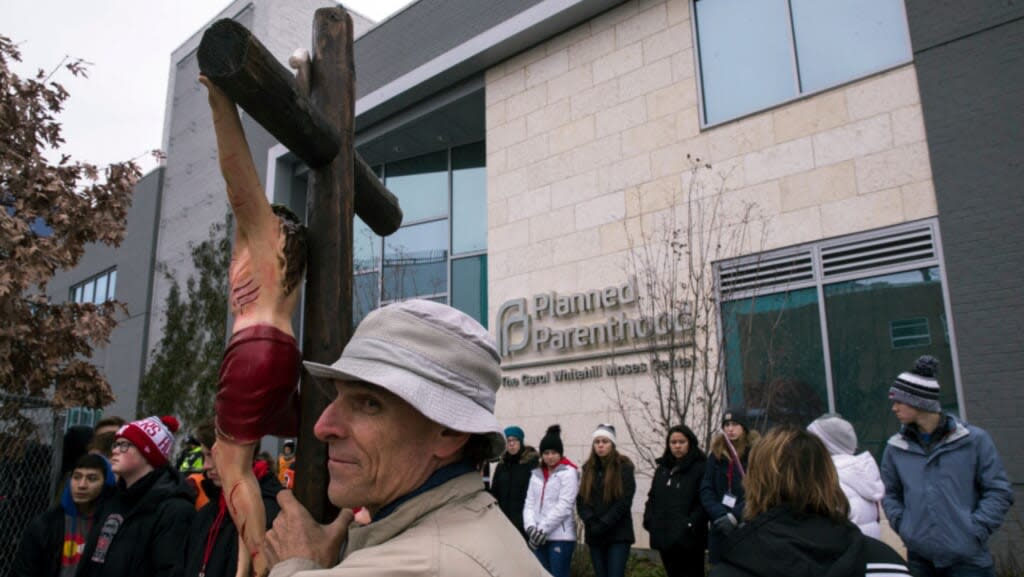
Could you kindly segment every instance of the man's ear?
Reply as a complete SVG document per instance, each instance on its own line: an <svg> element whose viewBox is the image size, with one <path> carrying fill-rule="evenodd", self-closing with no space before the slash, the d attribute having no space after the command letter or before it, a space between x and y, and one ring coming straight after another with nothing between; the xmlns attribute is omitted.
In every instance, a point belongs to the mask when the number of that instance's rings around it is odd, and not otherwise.
<svg viewBox="0 0 1024 577"><path fill-rule="evenodd" d="M457 454L467 443L471 435L470 433L457 431L447 428L443 428L440 432L434 451L435 456L443 460L448 459Z"/></svg>

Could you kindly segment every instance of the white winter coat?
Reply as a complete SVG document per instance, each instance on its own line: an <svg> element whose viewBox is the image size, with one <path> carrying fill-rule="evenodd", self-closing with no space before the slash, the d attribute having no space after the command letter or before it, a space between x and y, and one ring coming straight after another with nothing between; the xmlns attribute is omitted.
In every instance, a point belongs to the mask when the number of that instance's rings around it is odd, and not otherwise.
<svg viewBox="0 0 1024 577"><path fill-rule="evenodd" d="M524 528L536 527L545 533L548 541L576 541L576 536L574 515L575 503L579 488L579 470L574 466L563 462L558 465L545 481L542 469L543 465L534 469L531 474L523 515Z"/></svg>
<svg viewBox="0 0 1024 577"><path fill-rule="evenodd" d="M831 457L837 469L841 487L850 504L850 520L858 526L865 535L876 539L880 536L879 513L878 504L884 495L885 491L878 466L870 453L864 452L858 455L837 454Z"/></svg>

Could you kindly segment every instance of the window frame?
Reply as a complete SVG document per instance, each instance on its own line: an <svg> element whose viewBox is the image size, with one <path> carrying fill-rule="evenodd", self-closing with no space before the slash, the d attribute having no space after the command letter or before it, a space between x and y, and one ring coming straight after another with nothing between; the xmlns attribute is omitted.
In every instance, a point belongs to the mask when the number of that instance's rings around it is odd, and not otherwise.
<svg viewBox="0 0 1024 577"><path fill-rule="evenodd" d="M951 303L938 222L935 217L877 229L721 260L713 263L715 278L714 293L717 305L716 319L718 335L722 335L725 324L722 315L722 303L751 297L815 287L818 293L819 315L821 326L823 360L825 371L828 408L830 412L836 412L836 393L828 334L828 322L825 287L832 284L933 267L938 268L943 302L943 312L946 322L957 406L960 418L967 419L954 324L951 312ZM822 263L822 252L832 247L856 243L928 227L931 236L935 254L930 258L866 268L825 277ZM748 264L783 256L794 255L801 253L810 253L814 278L761 289L743 290L723 294L720 279L722 268L743 264ZM722 355L720 370L725 370L725 359ZM725 389L724 393L728 399L729 391Z"/></svg>
<svg viewBox="0 0 1024 577"><path fill-rule="evenodd" d="M900 68L914 62L914 57L909 28L905 37L909 58L892 65L879 67L847 80L811 91L802 91L802 85L794 29L791 0L785 0L788 25L787 33L790 40L790 53L796 87L796 95L767 106L738 115L711 122L707 119L704 94L704 77L700 52L700 34L697 22L696 9L697 2L710 0L689 0L689 8L692 48L697 86L697 104L699 124L701 131L744 119L760 114L855 83L867 78ZM905 3L900 2L900 6L903 11L904 21L908 21Z"/></svg>
<svg viewBox="0 0 1024 577"><path fill-rule="evenodd" d="M70 286L68 290L68 301L74 304L91 304L98 305L116 300L116 275L117 267L113 266ZM98 287L98 281L106 276L106 294L103 300L98 301L98 296L94 293ZM85 290L88 285L92 285L93 291L93 298L88 301L84 300ZM81 293L80 298L76 293L80 291Z"/></svg>

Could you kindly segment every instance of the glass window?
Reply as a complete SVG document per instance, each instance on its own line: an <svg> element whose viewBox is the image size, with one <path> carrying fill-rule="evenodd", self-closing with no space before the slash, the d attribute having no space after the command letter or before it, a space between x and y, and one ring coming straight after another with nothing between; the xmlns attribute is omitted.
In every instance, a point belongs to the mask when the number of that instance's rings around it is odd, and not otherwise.
<svg viewBox="0 0 1024 577"><path fill-rule="evenodd" d="M392 235L385 238L384 245L383 280L383 293L380 300L387 302L420 296L443 295L447 293L448 233L448 220L444 219L402 228Z"/></svg>
<svg viewBox="0 0 1024 577"><path fill-rule="evenodd" d="M730 396L728 405L744 406L764 420L759 425L790 423L804 426L828 410L827 391L817 292L815 287L787 292L764 295L726 302L722 306L722 322L726 346L727 385Z"/></svg>
<svg viewBox="0 0 1024 577"><path fill-rule="evenodd" d="M95 298L94 303L99 304L105 301L107 297L107 287L109 275L105 274L99 276L96 280Z"/></svg>
<svg viewBox="0 0 1024 577"><path fill-rule="evenodd" d="M451 302L451 306L466 313L474 318L486 328L488 326L487 319L487 254L452 260Z"/></svg>
<svg viewBox="0 0 1024 577"><path fill-rule="evenodd" d="M84 284L83 288L83 292L82 303L93 303L95 296L95 281L89 281Z"/></svg>
<svg viewBox="0 0 1024 577"><path fill-rule="evenodd" d="M485 153L483 142L452 149L452 251L455 255L485 250L487 241L487 209Z"/></svg>
<svg viewBox="0 0 1024 577"><path fill-rule="evenodd" d="M359 216L355 216L353 223L353 266L355 274L371 271L378 270L380 266L381 238L370 229Z"/></svg>
<svg viewBox="0 0 1024 577"><path fill-rule="evenodd" d="M931 343L930 332L927 318L912 318L914 319L895 320L890 322L890 339L893 348L902 348L920 346L926 346Z"/></svg>
<svg viewBox="0 0 1024 577"><path fill-rule="evenodd" d="M903 0L695 0L693 4L698 48L705 124L719 123L908 62L912 56Z"/></svg>
<svg viewBox="0 0 1024 577"><path fill-rule="evenodd" d="M403 212L403 222L412 223L426 219L448 215L448 173L447 150L439 152L387 164L385 174L386 187L397 196Z"/></svg>
<svg viewBox="0 0 1024 577"><path fill-rule="evenodd" d="M479 142L418 157L376 166L374 171L385 176L385 184L399 199L406 225L390 236L383 238L373 233L360 219L356 219L353 232L354 258L353 316L357 322L380 304L416 297L454 305L486 324L486 257L487 219L485 145ZM451 261L452 252L469 256Z"/></svg>
<svg viewBox="0 0 1024 577"><path fill-rule="evenodd" d="M892 347L879 345L890 342L890 318L923 318L928 323L940 323L945 309L938 266L917 270L872 277L824 286L830 352L837 411L854 424L861 446L880 456L886 440L898 427L887 396L888 387L900 373L913 367L916 360L921 354L929 354L940 360L938 380L942 383L940 399L944 410L955 413L958 409L955 390L951 351L947 343L935 342L925 347Z"/></svg>
<svg viewBox="0 0 1024 577"><path fill-rule="evenodd" d="M372 273L355 275L353 285L353 326L357 325L370 311L378 307L379 303L379 275L376 271Z"/></svg>
<svg viewBox="0 0 1024 577"><path fill-rule="evenodd" d="M813 92L882 70L910 60L912 56L904 10L903 1L885 0L791 0L793 27L799 62L802 92Z"/></svg>
<svg viewBox="0 0 1024 577"><path fill-rule="evenodd" d="M797 83L789 29L789 17L785 0L714 0L695 2L702 80L705 122L709 124L737 117L795 97L797 93Z"/></svg>
<svg viewBox="0 0 1024 577"><path fill-rule="evenodd" d="M116 280L116 270L111 270L88 280L73 286L69 289L70 300L75 303L80 303L101 304L106 301L114 299Z"/></svg>

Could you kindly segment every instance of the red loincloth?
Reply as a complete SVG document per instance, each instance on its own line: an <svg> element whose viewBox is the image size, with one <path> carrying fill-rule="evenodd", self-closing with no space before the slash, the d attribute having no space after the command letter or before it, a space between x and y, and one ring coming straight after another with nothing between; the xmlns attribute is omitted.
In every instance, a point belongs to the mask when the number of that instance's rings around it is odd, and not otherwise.
<svg viewBox="0 0 1024 577"><path fill-rule="evenodd" d="M301 354L293 337L274 327L267 325L255 325L244 329L233 335L229 342L221 367L215 404L216 424L219 431L239 443L255 442L265 435L293 437L298 433L299 411L297 385L300 374Z"/></svg>

